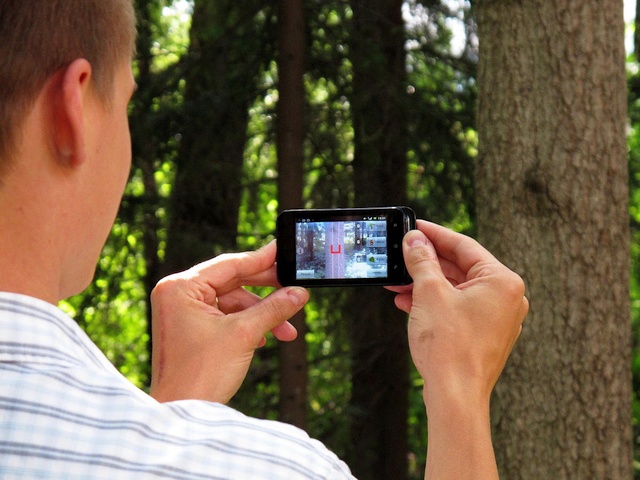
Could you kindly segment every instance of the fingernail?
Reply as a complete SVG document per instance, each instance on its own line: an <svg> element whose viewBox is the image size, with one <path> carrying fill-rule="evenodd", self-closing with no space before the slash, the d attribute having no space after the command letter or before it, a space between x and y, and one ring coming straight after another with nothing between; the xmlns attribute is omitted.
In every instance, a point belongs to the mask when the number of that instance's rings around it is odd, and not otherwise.
<svg viewBox="0 0 640 480"><path fill-rule="evenodd" d="M412 240L410 244L410 247L418 247L426 245L426 243L425 238L421 237L422 236L418 236Z"/></svg>
<svg viewBox="0 0 640 480"><path fill-rule="evenodd" d="M405 239L406 243L409 248L425 246L428 241L425 236L421 231L417 230L412 230L406 234Z"/></svg>
<svg viewBox="0 0 640 480"><path fill-rule="evenodd" d="M289 289L288 294L293 301L296 306L302 305L306 302L307 298L307 293L306 289L298 287L294 287Z"/></svg>
<svg viewBox="0 0 640 480"><path fill-rule="evenodd" d="M424 247L427 243L427 238L420 232L410 232L410 236L414 237L409 239L409 246L412 247Z"/></svg>

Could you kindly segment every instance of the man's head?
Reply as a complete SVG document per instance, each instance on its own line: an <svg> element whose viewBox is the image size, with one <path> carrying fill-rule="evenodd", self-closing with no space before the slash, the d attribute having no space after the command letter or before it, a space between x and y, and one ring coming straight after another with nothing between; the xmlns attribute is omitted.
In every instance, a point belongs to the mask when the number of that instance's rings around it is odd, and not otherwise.
<svg viewBox="0 0 640 480"><path fill-rule="evenodd" d="M0 290L22 293L54 302L85 289L93 276L96 262L115 218L131 165L131 146L128 124L127 107L135 86L131 65L135 41L135 16L131 0L0 0L0 211L0 271L10 271L13 275L0 275Z"/></svg>
<svg viewBox="0 0 640 480"><path fill-rule="evenodd" d="M131 0L1 0L0 5L0 177L15 149L23 120L48 78L57 71L79 58L85 58L92 66L92 86L100 98L107 104L112 95L116 69L131 58L135 43L135 15Z"/></svg>

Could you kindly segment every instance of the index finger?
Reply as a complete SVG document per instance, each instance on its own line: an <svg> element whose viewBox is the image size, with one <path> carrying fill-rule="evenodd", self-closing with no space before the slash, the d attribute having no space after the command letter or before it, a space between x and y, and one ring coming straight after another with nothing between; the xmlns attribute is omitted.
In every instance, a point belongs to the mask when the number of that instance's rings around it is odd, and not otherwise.
<svg viewBox="0 0 640 480"><path fill-rule="evenodd" d="M219 295L226 293L242 286L270 286L275 287L279 286L275 269L276 247L275 240L255 251L227 254L223 254L192 267L191 271L197 275L197 279L217 290Z"/></svg>
<svg viewBox="0 0 640 480"><path fill-rule="evenodd" d="M451 262L458 267L461 271L466 273L474 266L480 263L495 262L495 257L476 241L470 237L453 231L445 227L423 220L417 220L416 227L426 235L428 239L432 242L439 256Z"/></svg>

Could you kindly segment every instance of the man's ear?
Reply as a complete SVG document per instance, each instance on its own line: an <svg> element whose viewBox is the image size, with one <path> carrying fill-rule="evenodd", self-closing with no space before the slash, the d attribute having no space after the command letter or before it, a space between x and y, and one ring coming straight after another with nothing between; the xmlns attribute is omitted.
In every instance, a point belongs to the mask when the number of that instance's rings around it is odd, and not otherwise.
<svg viewBox="0 0 640 480"><path fill-rule="evenodd" d="M90 63L84 59L76 59L65 68L60 74L53 114L53 128L54 142L58 159L71 167L79 165L85 161L87 153L86 148L85 116L88 97L90 90L90 82L92 71Z"/></svg>

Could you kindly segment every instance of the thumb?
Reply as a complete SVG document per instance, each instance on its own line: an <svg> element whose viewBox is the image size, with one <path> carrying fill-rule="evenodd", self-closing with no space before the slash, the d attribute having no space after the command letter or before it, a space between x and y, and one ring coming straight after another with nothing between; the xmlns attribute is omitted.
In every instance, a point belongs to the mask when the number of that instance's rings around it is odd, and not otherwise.
<svg viewBox="0 0 640 480"><path fill-rule="evenodd" d="M439 258L434 246L424 234L418 230L412 230L405 235L403 242L403 253L406 266L408 271L414 282L414 294L416 289L421 293L425 293L425 283L433 287L444 282L444 284L449 285L443 272L440 263ZM433 288L426 288L428 293Z"/></svg>
<svg viewBox="0 0 640 480"><path fill-rule="evenodd" d="M276 329L287 321L305 305L309 298L309 294L306 289L298 287L289 287L277 290L272 293L259 302L243 311L236 314L244 316L251 323L255 335L261 337L271 330Z"/></svg>

